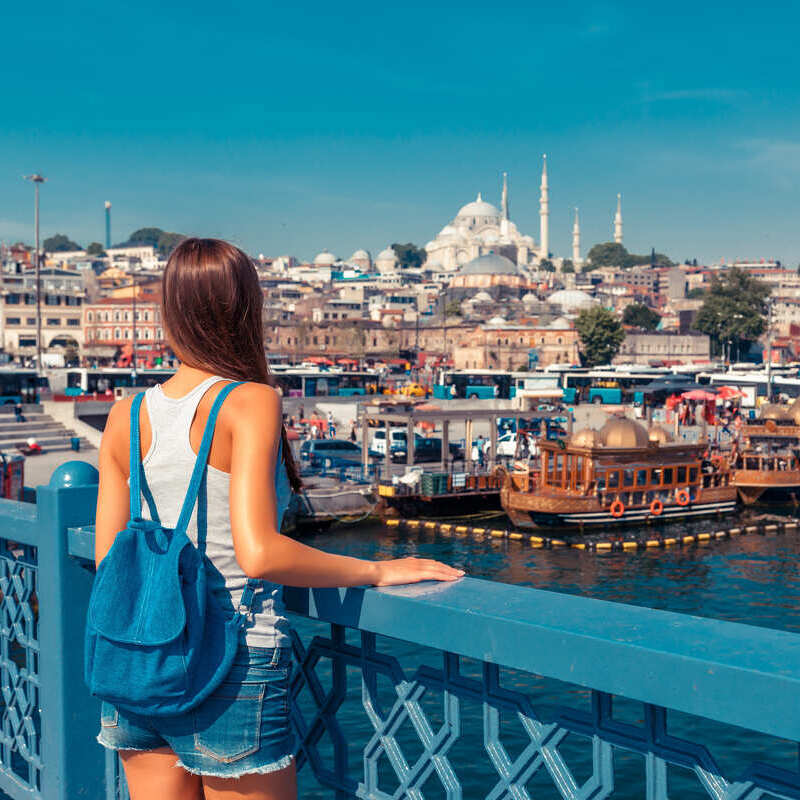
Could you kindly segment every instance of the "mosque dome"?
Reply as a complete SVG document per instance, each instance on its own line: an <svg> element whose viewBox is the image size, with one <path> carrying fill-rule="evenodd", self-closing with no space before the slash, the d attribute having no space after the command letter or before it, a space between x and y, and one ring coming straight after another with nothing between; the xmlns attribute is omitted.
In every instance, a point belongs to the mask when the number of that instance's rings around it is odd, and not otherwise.
<svg viewBox="0 0 800 800"><path fill-rule="evenodd" d="M646 429L640 424L630 419L622 417L614 417L605 424L599 433L602 443L608 448L643 448L648 446L650 440Z"/></svg>
<svg viewBox="0 0 800 800"><path fill-rule="evenodd" d="M559 305L566 311L578 310L591 307L595 302L591 296L584 292L579 290L560 290L553 293L547 298L547 302L552 304Z"/></svg>
<svg viewBox="0 0 800 800"><path fill-rule="evenodd" d="M563 317L556 317L548 326L549 329L554 330L568 330L572 328L569 321Z"/></svg>
<svg viewBox="0 0 800 800"><path fill-rule="evenodd" d="M440 237L454 236L458 234L458 232L454 226L449 224L442 228L439 234Z"/></svg>
<svg viewBox="0 0 800 800"><path fill-rule="evenodd" d="M472 302L477 303L490 303L494 302L493 298L488 292L484 291L479 291L471 298Z"/></svg>
<svg viewBox="0 0 800 800"><path fill-rule="evenodd" d="M504 326L508 323L504 317L498 315L498 316L493 317L486 323L490 326Z"/></svg>
<svg viewBox="0 0 800 800"><path fill-rule="evenodd" d="M478 193L476 200L463 206L458 213L457 217L491 217L500 218L500 211L493 205L482 200L481 194Z"/></svg>
<svg viewBox="0 0 800 800"><path fill-rule="evenodd" d="M492 253L480 256L464 264L461 270L461 274L472 275L508 274L515 275L519 274L519 269L511 260L498 254Z"/></svg>
<svg viewBox="0 0 800 800"><path fill-rule="evenodd" d="M365 260L370 260L370 254L366 250L360 249L354 252L351 257L350 261Z"/></svg>
<svg viewBox="0 0 800 800"><path fill-rule="evenodd" d="M602 440L599 432L593 429L586 428L579 431L571 436L569 443L571 446L588 448L596 448L602 446Z"/></svg>
<svg viewBox="0 0 800 800"><path fill-rule="evenodd" d="M661 445L673 442L673 436L661 426L653 425L648 432L649 441Z"/></svg>
<svg viewBox="0 0 800 800"><path fill-rule="evenodd" d="M490 229L485 231L481 234L481 238L484 243L489 244L497 243L500 238L498 232Z"/></svg>
<svg viewBox="0 0 800 800"><path fill-rule="evenodd" d="M531 292L527 292L527 293L523 295L521 299L524 304L529 304L533 303L538 302L538 298L535 294Z"/></svg>
<svg viewBox="0 0 800 800"><path fill-rule="evenodd" d="M330 266L337 262L337 257L326 249L316 255L313 261L314 265L321 266Z"/></svg>
<svg viewBox="0 0 800 800"><path fill-rule="evenodd" d="M396 254L393 248L388 247L379 253L376 259L378 261L391 261L396 262L397 258Z"/></svg>

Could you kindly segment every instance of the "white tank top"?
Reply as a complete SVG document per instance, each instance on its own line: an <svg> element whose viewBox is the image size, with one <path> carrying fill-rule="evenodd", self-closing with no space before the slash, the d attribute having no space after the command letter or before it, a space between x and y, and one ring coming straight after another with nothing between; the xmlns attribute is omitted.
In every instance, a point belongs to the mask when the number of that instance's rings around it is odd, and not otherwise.
<svg viewBox="0 0 800 800"><path fill-rule="evenodd" d="M165 395L159 384L146 390L145 401L152 431L152 442L142 462L146 481L162 524L170 528L176 526L196 458L190 443L190 430L199 402L212 385L226 379L214 376L205 380L183 397L171 398ZM206 513L206 554L211 566L207 571L209 585L223 608L234 613L248 579L235 558L230 519L230 474L217 469L209 464L207 468ZM245 629L247 646L268 647L290 646L288 621L285 616L281 585L263 581L263 588L256 593L252 615ZM280 452L275 478L279 529L291 492ZM197 545L197 508L200 498L189 523L187 534L193 543ZM150 513L147 502L143 502L143 515L149 518Z"/></svg>

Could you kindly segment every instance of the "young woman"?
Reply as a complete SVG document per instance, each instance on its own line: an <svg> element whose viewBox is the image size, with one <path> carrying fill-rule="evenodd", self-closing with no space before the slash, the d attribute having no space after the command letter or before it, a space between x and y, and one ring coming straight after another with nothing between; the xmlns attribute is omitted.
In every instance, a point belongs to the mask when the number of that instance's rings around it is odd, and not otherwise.
<svg viewBox="0 0 800 800"><path fill-rule="evenodd" d="M166 335L181 364L175 375L161 385L147 390L140 416L140 439L144 477L163 526L170 527L176 523L207 417L218 394L230 381L247 381L233 389L221 408L213 437L205 488L204 523L206 554L217 598L231 610L237 607L249 577L263 581L231 672L210 697L188 713L174 717L141 717L123 713L104 702L99 743L120 753L133 800L223 800L238 798L289 800L297 796L287 696L291 653L281 595L281 586L324 587L403 584L425 580L455 581L465 573L437 561L409 558L375 562L324 553L280 534L280 517L284 511L286 478L295 491L301 484L282 423L281 402L265 359L262 324L262 293L253 263L241 250L220 240L188 239L172 253L164 273L162 308ZM128 520L129 426L132 400L118 402L110 413L100 451L100 480L96 527L96 560L99 564ZM188 533L196 544L198 531L195 510Z"/></svg>

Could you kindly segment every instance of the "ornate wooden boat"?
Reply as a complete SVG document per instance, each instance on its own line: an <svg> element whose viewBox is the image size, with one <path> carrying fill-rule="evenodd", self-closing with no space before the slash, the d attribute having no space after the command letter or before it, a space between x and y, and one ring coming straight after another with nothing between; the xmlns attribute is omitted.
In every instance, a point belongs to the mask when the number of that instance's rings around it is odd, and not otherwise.
<svg viewBox="0 0 800 800"><path fill-rule="evenodd" d="M659 427L647 428L628 418L613 417L599 430L584 429L565 441L539 440L540 456L537 462L526 464L517 463L505 474L501 495L503 509L518 528L530 528L549 525L568 526L602 526L693 518L730 512L736 508L736 490L727 461L704 459L707 443L674 442L666 431Z"/></svg>
<svg viewBox="0 0 800 800"><path fill-rule="evenodd" d="M800 399L788 407L770 404L762 407L759 419L741 427L740 441L735 445L730 458L734 473L734 482L743 503L749 505L763 499L785 500L800 498Z"/></svg>

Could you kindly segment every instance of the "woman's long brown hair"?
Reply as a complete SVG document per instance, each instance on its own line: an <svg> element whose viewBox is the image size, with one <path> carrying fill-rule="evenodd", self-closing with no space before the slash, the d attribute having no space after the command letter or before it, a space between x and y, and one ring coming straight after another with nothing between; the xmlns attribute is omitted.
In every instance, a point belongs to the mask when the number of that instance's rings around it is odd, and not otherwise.
<svg viewBox="0 0 800 800"><path fill-rule="evenodd" d="M206 370L222 377L277 386L277 381L270 372L264 349L263 320L263 296L255 266L249 257L238 248L222 240L189 238L176 247L170 256L163 275L162 313L167 336L183 362L190 366ZM300 491L302 484L286 431L282 425L283 457L292 490Z"/></svg>

